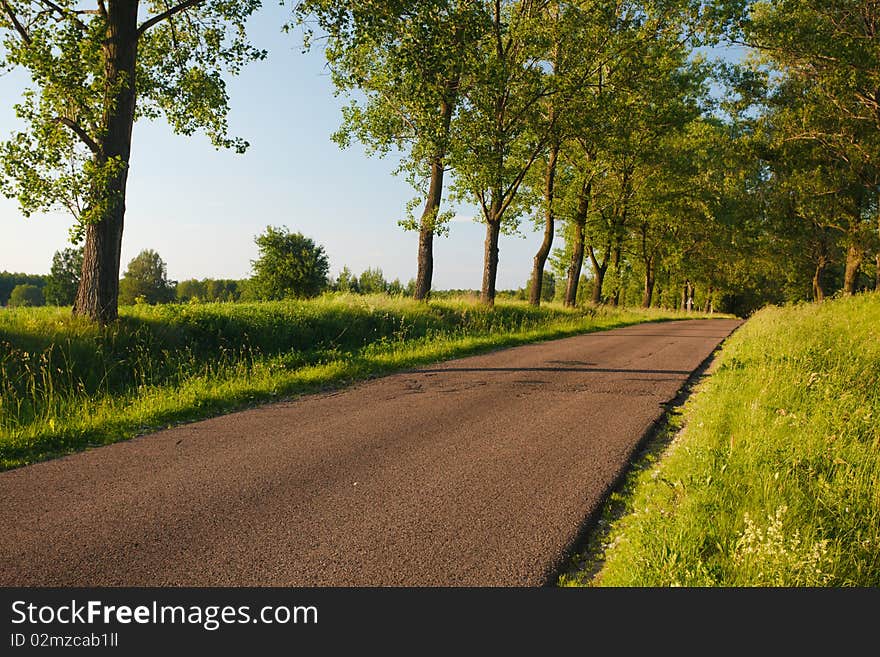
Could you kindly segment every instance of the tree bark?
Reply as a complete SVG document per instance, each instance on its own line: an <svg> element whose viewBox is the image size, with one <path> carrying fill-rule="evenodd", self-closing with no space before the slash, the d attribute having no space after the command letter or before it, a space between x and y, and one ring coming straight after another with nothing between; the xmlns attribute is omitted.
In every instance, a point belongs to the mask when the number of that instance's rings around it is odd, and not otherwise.
<svg viewBox="0 0 880 657"><path fill-rule="evenodd" d="M500 223L494 221L486 224L486 236L484 244L484 269L481 296L481 301L484 305L493 306L496 294L496 283L499 258L499 252L498 243L500 232Z"/></svg>
<svg viewBox="0 0 880 657"><path fill-rule="evenodd" d="M577 303L577 295L584 255L585 241L585 225L579 222L575 222L572 237L573 242L570 261L568 269L564 305L568 307L575 307Z"/></svg>
<svg viewBox="0 0 880 657"><path fill-rule="evenodd" d="M858 277L863 257L863 250L856 244L850 244L847 251L843 291L845 295L854 295Z"/></svg>
<svg viewBox="0 0 880 657"><path fill-rule="evenodd" d="M649 253L648 236L648 223L642 222L640 229L642 238L641 243L642 257L645 268L644 283L642 305L643 308L650 308L653 295L655 282L654 267L654 262L655 258L653 253Z"/></svg>
<svg viewBox="0 0 880 657"><path fill-rule="evenodd" d="M444 170L444 165L442 157L434 159L431 165L431 179L425 207L420 222L418 253L418 266L415 284L414 300L426 300L430 293L432 285L433 265L433 241L437 215L441 204Z"/></svg>
<svg viewBox="0 0 880 657"><path fill-rule="evenodd" d="M645 261L646 268L645 272L642 305L643 308L650 308L652 302L655 283L655 278L653 268L653 257Z"/></svg>
<svg viewBox="0 0 880 657"><path fill-rule="evenodd" d="M826 295L822 279L825 270L827 265L825 258L820 258L816 265L812 282L813 290L813 298L815 302L819 302L823 301Z"/></svg>
<svg viewBox="0 0 880 657"><path fill-rule="evenodd" d="M875 279L875 291L880 291L880 252L875 257L876 266Z"/></svg>
<svg viewBox="0 0 880 657"><path fill-rule="evenodd" d="M108 3L106 38L103 47L105 97L101 133L98 139L99 151L95 156L98 165L103 166L110 162L118 163L119 167L107 182L105 188L98 190L94 201L101 210L86 227L83 263L80 283L73 306L73 313L105 324L118 318L118 289L126 191L136 99L135 79L138 37L137 26L138 0L118 0Z"/></svg>
<svg viewBox="0 0 880 657"><path fill-rule="evenodd" d="M568 307L575 307L577 303L577 295L584 255L586 222L591 194L591 181L584 181L579 197L577 210L572 220L573 226L571 256L567 274L567 281L564 301L564 305Z"/></svg>
<svg viewBox="0 0 880 657"><path fill-rule="evenodd" d="M481 295L481 302L488 306L494 306L496 291L496 285L499 256L498 244L501 225L501 209L502 205L500 189L493 195L486 226L486 236L484 244L484 266Z"/></svg>
<svg viewBox="0 0 880 657"><path fill-rule="evenodd" d="M619 244L613 248L612 268L616 275L616 281L613 293L609 299L609 304L614 307L618 307L620 300L620 291L621 283L620 278L622 261L621 260L621 248Z"/></svg>
<svg viewBox="0 0 880 657"><path fill-rule="evenodd" d="M446 150L444 146L431 162L431 178L425 206L420 221L418 255L418 265L414 291L413 295L415 300L427 300L432 287L433 265L433 242L436 226L436 221L441 207L445 165ZM440 104L441 120L444 141L448 138L454 106L454 101L444 98ZM447 91L453 94L458 85L458 78L447 86Z"/></svg>
<svg viewBox="0 0 880 657"><path fill-rule="evenodd" d="M610 257L610 244L607 244L602 262L600 263L596 257L592 245L588 249L588 253L594 273L594 283L591 296L591 303L598 306L602 301L602 294L604 283L604 279L608 268Z"/></svg>
<svg viewBox="0 0 880 657"><path fill-rule="evenodd" d="M545 224L542 244L533 260L533 267L529 289L529 304L535 306L539 306L541 301L544 268L552 246L555 228L555 219L553 207L555 188L555 180L559 149L559 144L555 141L550 148L545 175L544 199L545 203Z"/></svg>

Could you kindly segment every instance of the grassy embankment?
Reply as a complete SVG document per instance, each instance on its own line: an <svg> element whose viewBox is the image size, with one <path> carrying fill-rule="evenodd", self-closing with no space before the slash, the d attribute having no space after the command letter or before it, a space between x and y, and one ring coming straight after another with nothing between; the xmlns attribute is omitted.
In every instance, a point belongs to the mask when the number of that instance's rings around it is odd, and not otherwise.
<svg viewBox="0 0 880 657"><path fill-rule="evenodd" d="M682 317L672 312L599 309L568 310L554 304L536 310L523 303L501 302L491 311L467 299L447 300L424 304L386 297L330 296L306 302L145 306L122 308L120 322L106 328L72 318L68 309L7 309L0 312L0 470L131 437L178 422L211 416L264 401L314 391L429 362L514 345L647 321Z"/></svg>
<svg viewBox="0 0 880 657"><path fill-rule="evenodd" d="M751 318L724 346L715 372L702 383L684 408L684 426L658 461L647 458L606 507L610 529L588 554L580 572L561 577L562 585L660 586L880 586L880 295L875 294L811 305L764 309Z"/></svg>

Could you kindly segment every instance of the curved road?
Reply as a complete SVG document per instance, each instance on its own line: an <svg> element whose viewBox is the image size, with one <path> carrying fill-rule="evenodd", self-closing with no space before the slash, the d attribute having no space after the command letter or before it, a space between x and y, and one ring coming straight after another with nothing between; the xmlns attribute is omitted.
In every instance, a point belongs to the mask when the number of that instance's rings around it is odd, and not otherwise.
<svg viewBox="0 0 880 657"><path fill-rule="evenodd" d="M693 320L641 325L526 346L448 362L363 383L336 393L309 396L174 428L113 445L0 474L0 584L8 586L203 586L542 585L558 566L587 516L593 512L626 464L638 442L693 371L740 322L729 320Z"/></svg>

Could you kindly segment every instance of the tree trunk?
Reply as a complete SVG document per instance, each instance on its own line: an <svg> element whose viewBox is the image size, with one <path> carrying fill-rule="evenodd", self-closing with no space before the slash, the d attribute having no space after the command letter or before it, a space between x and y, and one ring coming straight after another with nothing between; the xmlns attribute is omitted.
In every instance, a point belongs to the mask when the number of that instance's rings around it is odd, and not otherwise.
<svg viewBox="0 0 880 657"><path fill-rule="evenodd" d="M646 267L644 281L644 286L642 304L642 308L650 308L652 302L655 282L655 278L653 268L653 257L645 262Z"/></svg>
<svg viewBox="0 0 880 657"><path fill-rule="evenodd" d="M102 166L110 162L119 164L103 189L98 190L92 208L99 207L100 211L86 227L83 263L80 283L73 306L73 313L105 324L118 318L118 290L126 191L136 99L135 77L138 39L137 30L138 0L119 0L108 3L106 38L103 47L103 59L105 71L105 93L101 135L98 140L99 152L94 155L97 165Z"/></svg>
<svg viewBox="0 0 880 657"><path fill-rule="evenodd" d="M433 239L442 196L444 169L443 158L439 157L432 162L431 169L431 179L426 204L420 222L418 253L418 267L413 298L420 301L427 299L432 287L433 261Z"/></svg>
<svg viewBox="0 0 880 657"><path fill-rule="evenodd" d="M641 238L641 245L642 257L645 268L644 283L642 305L643 308L650 308L654 289L654 258L653 254L649 254L648 237L648 224L644 222L640 226Z"/></svg>
<svg viewBox="0 0 880 657"><path fill-rule="evenodd" d="M875 257L876 266L875 279L875 291L880 291L880 252Z"/></svg>
<svg viewBox="0 0 880 657"><path fill-rule="evenodd" d="M816 266L812 283L813 289L813 298L815 302L819 302L823 301L826 295L823 284L822 279L827 263L824 258L820 258L816 265Z"/></svg>
<svg viewBox="0 0 880 657"><path fill-rule="evenodd" d="M610 257L610 245L607 245L605 251L603 260L601 264L595 256L592 246L589 247L588 252L594 272L594 283L591 298L591 304L596 305L601 304L604 281L608 266Z"/></svg>
<svg viewBox="0 0 880 657"><path fill-rule="evenodd" d="M544 268L551 249L554 236L555 224L555 219L553 207L556 171L559 151L559 143L554 143L550 149L545 175L544 199L545 203L545 224L542 244L533 260L533 267L529 291L529 303L534 306L539 306L541 301Z"/></svg>
<svg viewBox="0 0 880 657"><path fill-rule="evenodd" d="M501 224L501 194L494 194L486 226L486 236L484 246L484 268L481 295L481 301L484 305L493 306L495 301L497 272L499 259L499 250L498 246Z"/></svg>
<svg viewBox="0 0 880 657"><path fill-rule="evenodd" d="M591 181L585 181L580 192L576 214L573 218L573 240L571 257L567 274L567 282L564 303L566 307L575 307L577 303L577 295L584 255L586 222L591 194Z"/></svg>
<svg viewBox="0 0 880 657"><path fill-rule="evenodd" d="M843 291L845 295L851 295L855 294L857 281L863 257L863 251L857 244L851 244L847 250Z"/></svg>
<svg viewBox="0 0 880 657"><path fill-rule="evenodd" d="M418 266L413 297L416 301L426 300L430 293L432 285L433 267L433 239L436 227L436 221L441 207L446 154L445 148L441 148L431 163L431 178L425 207L420 220L418 255ZM444 141L448 137L454 108L454 101L443 98L440 103L441 121L443 131ZM454 93L454 89L459 85L457 77L447 87L447 92Z"/></svg>
<svg viewBox="0 0 880 657"><path fill-rule="evenodd" d="M567 274L567 281L565 294L564 305L568 307L575 307L577 303L577 295L581 274L585 244L585 224L580 222L575 222L572 238L573 240L571 256Z"/></svg>
<svg viewBox="0 0 880 657"><path fill-rule="evenodd" d="M621 248L619 244L613 250L612 268L616 276L616 283L612 294L609 300L609 304L614 307L618 307L620 300L620 292L621 282L620 278L622 261L621 260Z"/></svg>

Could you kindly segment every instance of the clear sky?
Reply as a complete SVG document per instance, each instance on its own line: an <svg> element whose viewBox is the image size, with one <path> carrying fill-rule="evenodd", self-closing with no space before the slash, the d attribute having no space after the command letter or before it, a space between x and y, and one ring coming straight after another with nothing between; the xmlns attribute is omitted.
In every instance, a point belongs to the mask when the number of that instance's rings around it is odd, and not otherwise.
<svg viewBox="0 0 880 657"><path fill-rule="evenodd" d="M415 276L417 235L396 226L413 194L406 181L391 174L395 161L367 157L357 143L343 152L329 137L339 124L341 99L336 98L319 49L302 55L300 33L283 34L280 28L286 17L284 9L269 1L249 25L252 44L269 50L269 59L252 64L230 83L232 135L245 137L252 145L244 156L215 150L205 136L178 137L163 123L140 122L135 126L122 255L123 266L143 249L156 249L168 265L169 278L242 278L250 275L250 262L257 254L253 238L268 225L285 225L325 246L334 276L345 264L358 273L368 267L381 267L389 280L398 277L404 282ZM48 274L53 253L68 245L68 230L74 221L64 212L23 218L15 201L0 196L0 270ZM469 220L476 210L464 206L451 226L450 237L435 240L434 288L480 288L484 226ZM524 287L540 237L526 220L523 227L525 237L501 236L498 289ZM0 76L0 138L6 139L16 124L13 109L26 79L15 73Z"/></svg>

